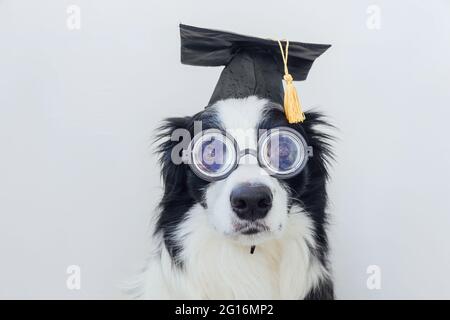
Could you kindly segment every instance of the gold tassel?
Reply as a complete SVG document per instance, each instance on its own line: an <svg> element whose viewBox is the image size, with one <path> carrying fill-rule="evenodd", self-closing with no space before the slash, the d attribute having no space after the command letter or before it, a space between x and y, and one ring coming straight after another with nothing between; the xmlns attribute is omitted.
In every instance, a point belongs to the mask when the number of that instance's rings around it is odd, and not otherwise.
<svg viewBox="0 0 450 320"><path fill-rule="evenodd" d="M287 65L288 55L289 41L286 41L286 48L284 52L281 42L282 41L278 41L280 48L284 64L284 71L285 73L283 78L285 81L284 107L286 117L289 123L297 123L305 121L305 116L302 110L301 106L296 89L293 83L293 77L289 74Z"/></svg>

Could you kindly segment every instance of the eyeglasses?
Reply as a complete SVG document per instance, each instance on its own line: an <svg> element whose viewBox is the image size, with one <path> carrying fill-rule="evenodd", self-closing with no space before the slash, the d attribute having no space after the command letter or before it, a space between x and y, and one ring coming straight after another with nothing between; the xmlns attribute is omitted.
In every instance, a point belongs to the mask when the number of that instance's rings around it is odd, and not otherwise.
<svg viewBox="0 0 450 320"><path fill-rule="evenodd" d="M281 127L265 131L259 138L257 150L251 149L240 150L235 139L229 134L217 129L211 129L203 131L194 136L187 149L183 151L183 162L189 165L193 172L199 177L208 181L215 181L223 179L230 175L238 166L241 158L246 155L251 155L257 158L259 164L269 175L284 179L292 177L300 173L313 153L312 147L308 146L302 135L293 129L286 127Z"/></svg>

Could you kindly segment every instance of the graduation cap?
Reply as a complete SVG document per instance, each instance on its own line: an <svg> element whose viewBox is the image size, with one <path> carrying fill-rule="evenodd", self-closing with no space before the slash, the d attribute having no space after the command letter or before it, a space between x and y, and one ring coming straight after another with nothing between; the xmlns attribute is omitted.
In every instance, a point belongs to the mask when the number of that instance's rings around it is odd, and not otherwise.
<svg viewBox="0 0 450 320"><path fill-rule="evenodd" d="M181 63L196 66L226 66L221 74L209 103L211 105L220 100L230 98L243 98L254 95L284 105L286 117L290 123L302 122L305 118L303 114L293 81L305 80L315 59L328 49L331 45L305 43L273 40L241 35L229 32L201 28L180 24L181 48ZM282 79L285 80L284 94Z"/></svg>

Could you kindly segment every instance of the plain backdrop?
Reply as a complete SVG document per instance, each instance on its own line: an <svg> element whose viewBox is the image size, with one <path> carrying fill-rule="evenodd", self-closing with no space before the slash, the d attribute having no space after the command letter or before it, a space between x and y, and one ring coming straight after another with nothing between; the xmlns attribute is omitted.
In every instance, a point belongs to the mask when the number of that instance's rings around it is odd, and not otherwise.
<svg viewBox="0 0 450 320"><path fill-rule="evenodd" d="M65 299L94 298L121 298L119 285L142 267L148 245L148 224L161 192L159 171L151 144L154 130L164 117L190 115L202 109L208 101L221 69L180 65L178 23L182 23L264 37L333 44L332 48L316 61L307 80L296 84L305 108L317 108L325 112L337 127L336 158L329 187L330 196L332 264L338 298L374 299L385 298L450 298L450 171L448 166L450 161L450 2L443 0L421 1L253 1L231 0L213 1L39 0L0 0L0 298ZM81 290L69 290L67 286L67 267L77 265L81 271ZM381 270L381 289L371 291L367 285L371 265ZM71 29L72 4L80 9L80 29Z"/></svg>

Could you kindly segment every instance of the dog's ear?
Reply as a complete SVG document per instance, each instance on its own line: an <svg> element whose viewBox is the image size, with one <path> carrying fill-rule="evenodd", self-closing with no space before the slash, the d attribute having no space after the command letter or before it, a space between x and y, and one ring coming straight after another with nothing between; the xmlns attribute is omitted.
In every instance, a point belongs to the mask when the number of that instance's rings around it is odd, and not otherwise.
<svg viewBox="0 0 450 320"><path fill-rule="evenodd" d="M334 156L332 148L332 144L335 139L330 133L336 130L335 126L328 122L324 115L316 111L311 111L306 113L308 120L303 123L302 126L308 140L308 144L313 147L313 151L314 155L311 162L314 176L322 176L326 181L328 178L328 169L334 160Z"/></svg>
<svg viewBox="0 0 450 320"><path fill-rule="evenodd" d="M317 217L323 217L323 213L326 207L327 199L326 183L329 176L328 170L334 159L332 145L334 138L330 133L335 131L335 127L327 121L327 120L320 112L306 112L307 120L301 124L301 129L304 133L307 140L308 145L312 146L313 150L313 157L309 159L307 165L303 171L303 175L305 183L301 184L301 199L304 205L311 214Z"/></svg>
<svg viewBox="0 0 450 320"><path fill-rule="evenodd" d="M156 150L159 155L159 160L161 167L161 175L164 186L164 197L171 196L181 195L187 191L186 179L187 169L185 165L181 162L182 156L183 146L186 147L189 142L190 136L189 128L192 121L192 117L182 117L178 118L167 118L164 122L158 129L159 132L156 137L155 141L158 145Z"/></svg>

